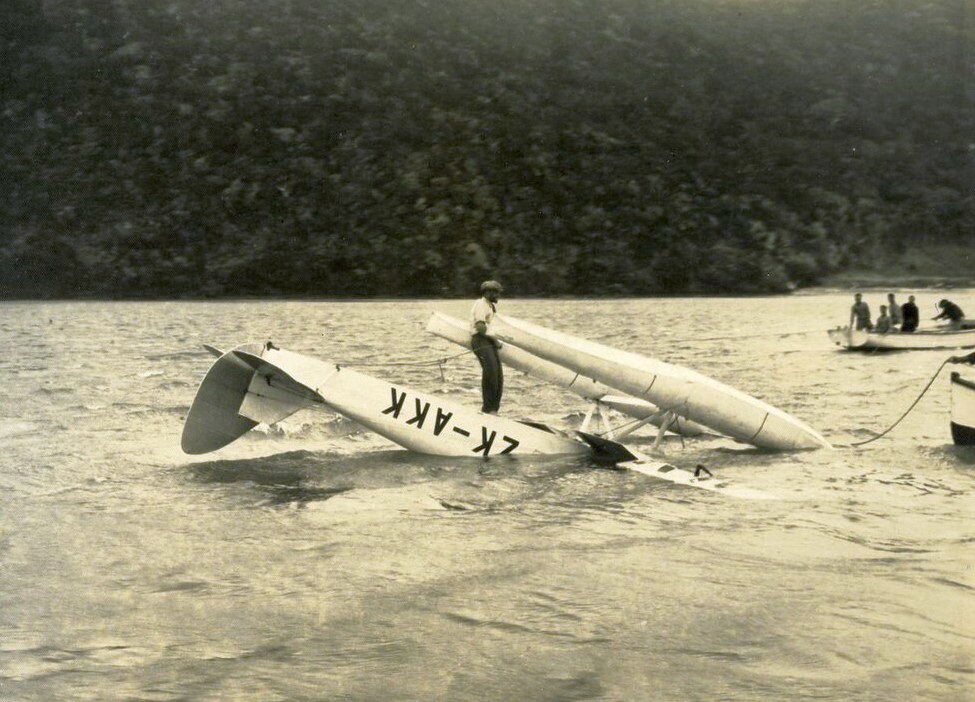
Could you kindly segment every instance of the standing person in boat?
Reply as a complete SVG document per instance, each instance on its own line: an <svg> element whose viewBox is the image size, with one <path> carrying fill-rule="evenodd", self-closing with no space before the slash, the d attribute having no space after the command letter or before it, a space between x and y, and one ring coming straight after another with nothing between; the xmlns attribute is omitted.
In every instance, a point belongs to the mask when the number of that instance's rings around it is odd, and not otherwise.
<svg viewBox="0 0 975 702"><path fill-rule="evenodd" d="M873 332L884 334L891 332L892 327L891 319L887 312L887 305L880 305L880 314L877 319L876 323L873 328Z"/></svg>
<svg viewBox="0 0 975 702"><path fill-rule="evenodd" d="M474 304L471 311L471 347L477 357L482 369L482 413L498 414L503 391L503 371L498 352L501 342L490 334L490 324L495 314L500 295L503 291L502 286L497 281L489 280L482 283L480 287L481 296Z"/></svg>
<svg viewBox="0 0 975 702"><path fill-rule="evenodd" d="M911 295L901 309L902 317L901 332L913 332L917 329L919 321L919 311L915 301L915 296Z"/></svg>
<svg viewBox="0 0 975 702"><path fill-rule="evenodd" d="M895 296L892 292L888 296L888 311L890 318L890 323L893 330L901 329L903 322L903 318L901 306L896 303Z"/></svg>
<svg viewBox="0 0 975 702"><path fill-rule="evenodd" d="M956 304L946 299L941 299L937 306L942 310L938 315L932 318L934 320L947 320L946 328L956 330L961 328L965 315L961 308Z"/></svg>
<svg viewBox="0 0 975 702"><path fill-rule="evenodd" d="M854 297L854 303L851 308L850 321L850 327L859 330L865 329L869 331L871 327L870 310L868 304L862 300L862 293L856 293Z"/></svg>

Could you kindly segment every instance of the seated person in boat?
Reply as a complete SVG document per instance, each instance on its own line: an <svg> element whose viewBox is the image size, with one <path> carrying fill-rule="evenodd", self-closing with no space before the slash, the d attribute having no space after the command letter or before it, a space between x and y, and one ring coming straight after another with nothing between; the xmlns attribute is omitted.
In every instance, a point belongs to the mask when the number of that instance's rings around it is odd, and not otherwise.
<svg viewBox="0 0 975 702"><path fill-rule="evenodd" d="M871 329L870 310L868 304L862 300L862 293L856 293L854 297L855 301L851 308L850 319L850 326L858 330L865 329L869 331Z"/></svg>
<svg viewBox="0 0 975 702"><path fill-rule="evenodd" d="M941 299L937 306L942 310L938 315L932 318L934 320L948 320L944 326L950 329L961 329L963 320L965 319L965 315L961 308L956 304L946 299Z"/></svg>
<svg viewBox="0 0 975 702"><path fill-rule="evenodd" d="M919 321L919 311L915 301L915 296L911 295L901 309L902 317L901 332L913 332L917 329Z"/></svg>
<svg viewBox="0 0 975 702"><path fill-rule="evenodd" d="M887 314L887 305L880 305L880 314L872 330L877 333L885 334L892 331L891 317Z"/></svg>
<svg viewBox="0 0 975 702"><path fill-rule="evenodd" d="M887 296L888 300L888 311L890 318L890 323L893 330L897 330L901 328L904 320L902 313L901 306L896 303L895 296L892 292Z"/></svg>

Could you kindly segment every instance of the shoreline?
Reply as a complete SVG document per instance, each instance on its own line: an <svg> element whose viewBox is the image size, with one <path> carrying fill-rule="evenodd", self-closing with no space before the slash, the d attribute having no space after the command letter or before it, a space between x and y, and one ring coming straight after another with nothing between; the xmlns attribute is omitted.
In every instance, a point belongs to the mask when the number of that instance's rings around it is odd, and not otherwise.
<svg viewBox="0 0 975 702"><path fill-rule="evenodd" d="M859 291L868 294L905 293L929 291L948 291L962 289L975 289L975 277L937 277L913 276L893 277L867 273L845 273L829 277L820 284L779 293L677 293L653 295L595 295L509 296L509 299L526 300L594 300L732 298L752 298L802 296L825 294L852 294ZM68 297L24 297L0 298L0 304L23 303L129 303L152 302L175 303L234 303L260 301L298 302L365 302L372 303L395 302L444 302L466 300L473 298L456 296L430 297L351 296L345 297L305 295L283 296L269 293L265 295L188 296L176 297L167 296L109 297L88 296Z"/></svg>
<svg viewBox="0 0 975 702"><path fill-rule="evenodd" d="M966 246L956 243L926 243L895 254L879 255L867 265L851 266L843 270L826 275L816 288L843 289L864 289L873 292L881 290L894 291L898 289L947 289L975 287L975 247Z"/></svg>
<svg viewBox="0 0 975 702"><path fill-rule="evenodd" d="M859 290L873 292L907 290L946 290L975 287L975 276L943 276L916 274L893 275L868 271L839 273L829 276L818 285L795 291L800 292L819 290Z"/></svg>

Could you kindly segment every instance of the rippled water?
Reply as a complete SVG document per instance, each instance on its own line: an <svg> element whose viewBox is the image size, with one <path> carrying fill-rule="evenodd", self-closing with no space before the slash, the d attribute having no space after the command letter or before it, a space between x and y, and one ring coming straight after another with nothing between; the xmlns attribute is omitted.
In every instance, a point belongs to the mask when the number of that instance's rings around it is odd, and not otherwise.
<svg viewBox="0 0 975 702"><path fill-rule="evenodd" d="M0 305L4 397L0 418L0 700L23 700L972 700L975 696L973 568L975 452L950 445L947 373L892 434L863 448L791 454L766 453L717 438L665 442L670 461L707 464L715 474L780 496L769 502L736 500L593 465L585 459L456 460L415 456L328 414L298 414L277 430L255 431L215 455L191 458L179 452L181 422L211 359L200 345L265 341L322 358L360 365L434 358L457 351L422 331L431 310L465 316L470 302L247 302L223 303L8 303ZM841 444L870 437L900 416L948 354L940 351L861 355L834 350L823 331L849 314L846 293L775 298L588 301L502 301L509 314L697 369L790 411ZM586 408L572 396L510 372L502 413L571 427ZM477 364L467 355L449 363L444 381L436 368L366 366L364 371L479 404ZM629 441L649 450L653 434L644 429ZM954 291L954 298L975 308L975 291ZM941 295L920 291L922 306Z"/></svg>

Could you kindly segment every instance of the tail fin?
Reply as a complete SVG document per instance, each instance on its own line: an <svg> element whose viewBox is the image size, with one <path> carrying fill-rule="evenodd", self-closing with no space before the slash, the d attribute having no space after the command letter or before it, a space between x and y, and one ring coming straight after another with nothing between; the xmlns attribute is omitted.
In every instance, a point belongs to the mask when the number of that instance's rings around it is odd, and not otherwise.
<svg viewBox="0 0 975 702"><path fill-rule="evenodd" d="M182 450L188 454L202 454L217 450L229 444L262 422L273 424L319 401L317 394L260 357L261 345L246 345L221 355L208 371L197 393L184 424L181 440Z"/></svg>

